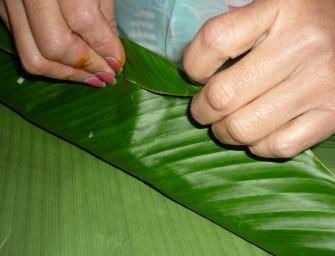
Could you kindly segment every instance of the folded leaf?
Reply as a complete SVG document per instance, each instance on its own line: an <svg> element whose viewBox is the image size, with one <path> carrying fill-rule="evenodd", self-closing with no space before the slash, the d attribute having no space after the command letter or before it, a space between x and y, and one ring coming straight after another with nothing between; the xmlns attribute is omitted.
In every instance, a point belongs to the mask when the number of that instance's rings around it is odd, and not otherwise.
<svg viewBox="0 0 335 256"><path fill-rule="evenodd" d="M176 66L163 57L157 58L156 54L126 39L121 39L126 49L126 53L128 57L125 66L125 74L124 72L125 79L145 89L158 94L178 96L192 96L200 90L201 86L195 86L185 80L185 76L182 71L178 70Z"/></svg>
<svg viewBox="0 0 335 256"><path fill-rule="evenodd" d="M274 162L255 159L242 150L226 150L211 139L206 129L195 128L187 117L189 100L185 98L158 95L144 90L123 78L116 87L108 87L102 90L98 90L66 83L58 84L25 77L25 82L16 83L23 73L16 70L13 57L4 53L0 53L0 100L38 125L79 146L145 181L173 199L272 253L279 255L335 255L335 179L331 172L310 152L304 153L290 161ZM157 79L162 78L172 71L164 70L157 70ZM137 67L144 78L150 76L145 67ZM127 48L128 60L132 58Z"/></svg>

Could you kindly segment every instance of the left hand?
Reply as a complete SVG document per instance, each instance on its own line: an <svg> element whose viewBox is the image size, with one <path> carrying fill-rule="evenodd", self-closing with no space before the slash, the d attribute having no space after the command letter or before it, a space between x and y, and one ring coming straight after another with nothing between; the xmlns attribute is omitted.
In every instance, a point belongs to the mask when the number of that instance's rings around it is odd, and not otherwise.
<svg viewBox="0 0 335 256"><path fill-rule="evenodd" d="M289 158L331 136L335 130L335 0L256 0L251 4L213 18L206 23L186 50L184 57L184 67L191 79L206 84L203 89L192 101L191 112L194 118L202 125L211 124L214 135L223 143L235 145L247 145L254 154L263 157L271 157ZM250 50L251 51L233 66L219 73L215 73L220 66L230 58L234 58Z"/></svg>
<svg viewBox="0 0 335 256"><path fill-rule="evenodd" d="M0 0L0 17L12 33L15 43L17 52L20 58L23 67L28 73L63 80L81 82L91 86L100 88L116 82L115 77L116 73L120 72L125 61L125 52L117 33L114 11L114 0Z"/></svg>

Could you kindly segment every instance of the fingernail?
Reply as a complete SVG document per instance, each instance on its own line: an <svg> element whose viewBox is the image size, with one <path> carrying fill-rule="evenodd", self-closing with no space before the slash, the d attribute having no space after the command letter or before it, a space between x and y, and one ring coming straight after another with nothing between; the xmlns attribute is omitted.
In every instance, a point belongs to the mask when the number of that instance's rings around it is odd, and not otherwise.
<svg viewBox="0 0 335 256"><path fill-rule="evenodd" d="M99 79L108 83L109 84L115 85L116 83L115 75L110 73L104 72L99 72L97 73L96 74L96 75Z"/></svg>
<svg viewBox="0 0 335 256"><path fill-rule="evenodd" d="M102 88L106 86L106 83L98 78L96 77L92 77L87 79L83 82L91 86L99 88Z"/></svg>
<svg viewBox="0 0 335 256"><path fill-rule="evenodd" d="M122 72L122 68L123 69L119 61L114 57L107 57L106 60L107 62L112 68L116 73L118 73Z"/></svg>

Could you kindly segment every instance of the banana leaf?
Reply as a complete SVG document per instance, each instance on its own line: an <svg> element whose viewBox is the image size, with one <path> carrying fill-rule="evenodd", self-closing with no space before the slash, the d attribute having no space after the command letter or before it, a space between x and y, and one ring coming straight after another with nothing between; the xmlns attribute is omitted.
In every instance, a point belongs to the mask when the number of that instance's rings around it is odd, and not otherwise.
<svg viewBox="0 0 335 256"><path fill-rule="evenodd" d="M0 206L0 255L64 255L78 256L89 255L136 255L140 256L161 255L206 255L241 256L247 255L264 256L268 254L250 243L174 202L158 193L138 180L126 175L120 170L100 160L27 122L1 104L0 105L0 178L1 183ZM2 49L11 54L15 51L7 31L0 27L0 42ZM49 201L58 203L50 205ZM49 238L43 240L42 235ZM40 210L42 214L35 214ZM21 77L17 81L23 81Z"/></svg>
<svg viewBox="0 0 335 256"><path fill-rule="evenodd" d="M327 140L320 144L315 146L313 149L313 151L330 170L334 173L335 171L335 156L334 158L335 152L335 136L332 136Z"/></svg>
<svg viewBox="0 0 335 256"><path fill-rule="evenodd" d="M245 255L266 256L265 252L237 236L161 195L139 181L125 174L120 170L57 138L22 119L12 111L0 104L0 181L0 255L72 255L131 255L145 256L156 255L214 255L241 256ZM12 53L14 49L7 32L0 27L0 37L5 51Z"/></svg>
<svg viewBox="0 0 335 256"><path fill-rule="evenodd" d="M187 256L208 255L239 256L249 255L262 256L267 255L259 249L198 215L163 196L131 176L100 160L70 144L38 128L0 104L0 256L22 255L27 256L41 256L50 255L73 256L109 255L126 256L132 255L143 256L159 256L183 255Z"/></svg>
<svg viewBox="0 0 335 256"><path fill-rule="evenodd" d="M312 152L308 151L289 161L272 161L257 159L242 149L231 149L217 143L207 130L196 127L188 117L189 98L180 96L193 95L193 89L187 89L188 84L178 70L161 58L151 53L143 54L144 49L130 42L125 40L128 61L123 76L119 77L117 86L98 90L86 87L29 77L18 67L16 58L6 53L0 53L0 100L5 104L39 126L80 147L142 180L181 204L264 249L276 255L335 255L335 207L334 203L335 181L334 175ZM151 65L135 66L138 58L146 58L148 54ZM153 72L156 79L150 78Z"/></svg>

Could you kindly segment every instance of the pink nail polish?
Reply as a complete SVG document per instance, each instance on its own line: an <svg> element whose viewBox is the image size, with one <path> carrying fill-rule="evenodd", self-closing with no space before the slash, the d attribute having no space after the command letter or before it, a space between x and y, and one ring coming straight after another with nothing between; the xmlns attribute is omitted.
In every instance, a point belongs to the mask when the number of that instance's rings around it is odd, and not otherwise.
<svg viewBox="0 0 335 256"><path fill-rule="evenodd" d="M102 88L106 86L106 83L105 82L100 80L100 79L96 77L92 77L87 79L83 82L91 86L99 88Z"/></svg>
<svg viewBox="0 0 335 256"><path fill-rule="evenodd" d="M108 83L109 84L115 85L116 83L115 75L110 73L104 72L99 72L97 73L96 74L96 75L99 79Z"/></svg>
<svg viewBox="0 0 335 256"><path fill-rule="evenodd" d="M107 62L112 68L116 73L118 73L122 72L122 68L121 65L117 59L113 57L107 57L106 60Z"/></svg>

